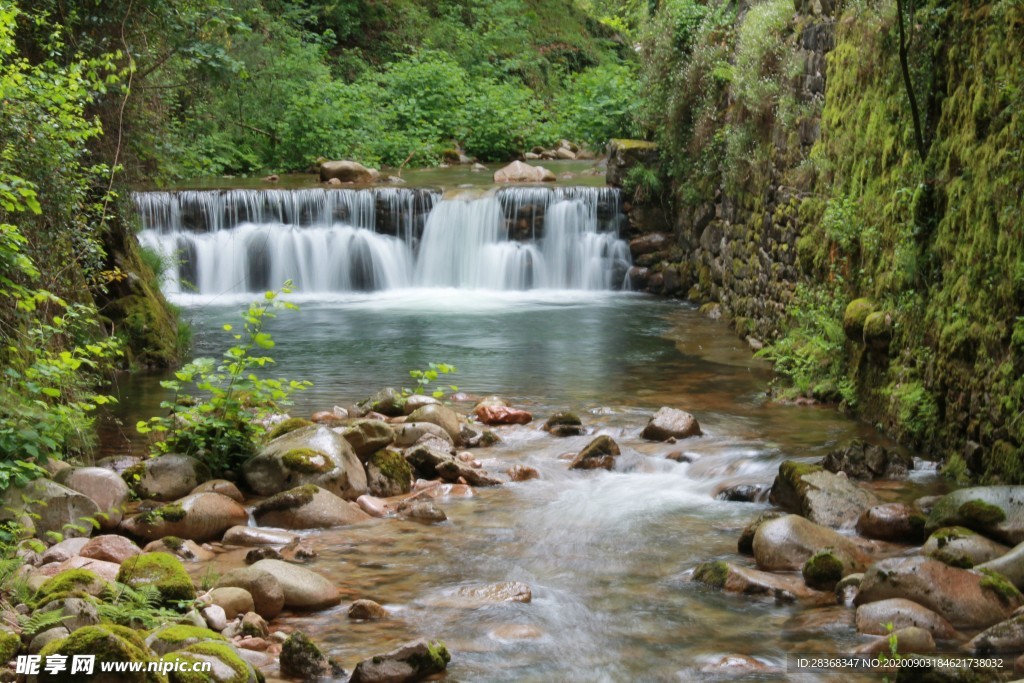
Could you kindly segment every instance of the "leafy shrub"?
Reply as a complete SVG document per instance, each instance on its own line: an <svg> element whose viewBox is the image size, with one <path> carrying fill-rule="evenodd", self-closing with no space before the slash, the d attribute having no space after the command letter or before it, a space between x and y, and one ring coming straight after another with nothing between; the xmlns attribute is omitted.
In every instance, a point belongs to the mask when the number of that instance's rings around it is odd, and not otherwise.
<svg viewBox="0 0 1024 683"><path fill-rule="evenodd" d="M591 68L576 75L567 83L565 92L555 103L560 116L560 127L564 136L570 139L585 143L595 149L602 149L609 140L616 137L636 137L640 132L635 122L639 99L639 86L635 69L628 65L611 63Z"/></svg>

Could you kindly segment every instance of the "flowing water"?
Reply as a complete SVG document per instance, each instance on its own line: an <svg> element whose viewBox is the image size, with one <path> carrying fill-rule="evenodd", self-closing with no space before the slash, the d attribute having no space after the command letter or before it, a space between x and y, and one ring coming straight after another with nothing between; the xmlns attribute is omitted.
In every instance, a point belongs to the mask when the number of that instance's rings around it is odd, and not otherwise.
<svg viewBox="0 0 1024 683"><path fill-rule="evenodd" d="M541 479L475 491L471 498L438 498L450 521L430 527L394 520L377 520L357 527L304 533L320 554L310 567L334 579L352 598L367 597L386 605L394 617L384 622L351 623L342 609L287 617L287 624L305 629L350 669L357 661L415 637L443 638L454 655L447 678L462 681L643 681L716 679L702 670L729 654L752 655L768 670L740 676L746 680L881 680L881 674L862 676L786 673L786 652L846 652L861 642L852 628L852 611L839 607L813 610L720 594L687 581L686 571L705 559L741 560L735 550L739 530L767 505L716 501L713 494L724 484L770 482L783 458L819 458L832 447L872 430L829 409L772 404L764 395L772 374L722 323L709 320L687 305L613 289L617 236L597 194L548 196L539 234L503 232L501 197L492 194L467 200L434 198L419 237L412 218L409 233L392 237L407 253L387 264L406 275L401 287L374 280L376 291L360 291L337 280L306 278L315 260L283 275L328 286L306 287L293 297L303 306L272 321L277 374L316 383L297 398L293 415L353 402L382 386L409 384L408 371L434 361L458 365L452 383L473 394L499 393L537 416L532 425L500 428L503 444L474 452L488 470L501 471L517 463L537 468ZM200 294L182 294L168 287L196 328L197 354L216 355L228 344L220 325L237 320L239 296L200 287ZM684 408L696 414L706 435L673 445L644 442L637 437L648 416L662 404ZM561 456L584 446L596 434L610 434L624 449L614 472L570 472ZM518 580L531 586L534 600L474 607L456 593L462 588ZM162 395L154 377L137 377L121 387L124 423L155 412ZM585 437L554 439L538 429L546 415L565 408L579 413L590 431ZM339 219L310 218L300 230L344 231ZM453 232L447 248L432 252L433 226ZM152 236L183 237L180 226L150 225ZM206 230L210 237L266 224L262 222ZM214 273L239 256L214 253ZM533 253L530 268L501 250ZM885 500L907 495L903 488L878 490ZM918 474L912 487L933 486L929 474ZM679 463L664 456L682 450L693 462ZM222 557L220 567L242 562L238 552ZM607 269L600 278L586 268L588 260ZM467 211L484 227L471 234ZM347 225L380 238L382 233Z"/></svg>

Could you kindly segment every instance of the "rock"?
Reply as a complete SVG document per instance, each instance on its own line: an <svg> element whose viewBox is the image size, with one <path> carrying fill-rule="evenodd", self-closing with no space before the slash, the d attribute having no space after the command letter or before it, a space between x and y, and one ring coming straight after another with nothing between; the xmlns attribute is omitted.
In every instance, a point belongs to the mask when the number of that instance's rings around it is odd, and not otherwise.
<svg viewBox="0 0 1024 683"><path fill-rule="evenodd" d="M483 586L467 587L457 590L460 606L471 608L479 607L485 605L506 602L515 602L528 603L532 601L532 589L527 585L520 582L505 582Z"/></svg>
<svg viewBox="0 0 1024 683"><path fill-rule="evenodd" d="M103 594L108 588L108 582L97 574L90 570L79 568L64 571L44 581L36 591L32 599L32 605L37 609L54 601L62 600L68 597L75 597L90 596L97 597Z"/></svg>
<svg viewBox="0 0 1024 683"><path fill-rule="evenodd" d="M42 613L59 611L63 617L60 621L61 625L71 632L83 627L99 624L101 620L95 603L88 599L73 597L69 597L59 600L54 600L37 609L34 613Z"/></svg>
<svg viewBox="0 0 1024 683"><path fill-rule="evenodd" d="M56 576L71 570L86 570L107 581L115 580L120 569L119 565L109 562L76 556L62 562L49 564L42 567L38 573L45 576Z"/></svg>
<svg viewBox="0 0 1024 683"><path fill-rule="evenodd" d="M596 469L601 468L609 470L613 468L615 460L621 453L620 449L617 443L607 435L601 435L589 443L572 461L569 467L571 469Z"/></svg>
<svg viewBox="0 0 1024 683"><path fill-rule="evenodd" d="M525 425L532 421L532 414L524 410L498 405L478 405L473 411L478 420L484 424L491 426L500 425L510 425L514 424Z"/></svg>
<svg viewBox="0 0 1024 683"><path fill-rule="evenodd" d="M100 467L82 467L65 469L55 475L54 480L63 485L86 496L96 504L101 513L98 517L101 529L107 531L116 529L122 518L125 504L127 503L130 492L128 486L120 476L111 470Z"/></svg>
<svg viewBox="0 0 1024 683"><path fill-rule="evenodd" d="M366 478L363 466L347 440L320 424L296 430L271 441L256 455L243 464L242 472L248 486L257 494L267 496L301 485L314 484L347 500L353 500L366 492Z"/></svg>
<svg viewBox="0 0 1024 683"><path fill-rule="evenodd" d="M341 434L350 445L359 459L365 463L367 458L374 453L391 445L395 438L395 432L388 423L377 420L356 420Z"/></svg>
<svg viewBox="0 0 1024 683"><path fill-rule="evenodd" d="M577 155L570 150L565 148L558 148L555 152L555 158L561 160L575 160Z"/></svg>
<svg viewBox="0 0 1024 683"><path fill-rule="evenodd" d="M887 351L892 339L893 327L893 315L887 312L876 311L867 315L863 324L863 342L870 349L877 351Z"/></svg>
<svg viewBox="0 0 1024 683"><path fill-rule="evenodd" d="M233 620L238 616L254 611L255 605L252 595L242 587L216 587L200 598L204 603L218 606L224 610L227 619Z"/></svg>
<svg viewBox="0 0 1024 683"><path fill-rule="evenodd" d="M163 501L173 501L187 495L200 484L212 478L209 468L203 463L189 456L171 453L146 460L123 472L122 477L139 498Z"/></svg>
<svg viewBox="0 0 1024 683"><path fill-rule="evenodd" d="M241 624L241 632L244 636L253 637L266 638L269 634L269 626L266 620L262 618L259 614L250 611L244 614Z"/></svg>
<svg viewBox="0 0 1024 683"><path fill-rule="evenodd" d="M420 408L429 405L442 405L440 400L430 395L424 394L410 394L405 400L404 413L407 417Z"/></svg>
<svg viewBox="0 0 1024 683"><path fill-rule="evenodd" d="M769 597L781 602L790 602L799 601L806 604L826 605L833 602L833 596L829 593L819 592L810 588L797 576L778 575L721 561L703 563L696 567L693 573L693 580L717 589L732 593L753 596Z"/></svg>
<svg viewBox="0 0 1024 683"><path fill-rule="evenodd" d="M554 182L556 179L553 173L544 167L538 166L532 166L519 161L515 161L494 172L492 180L496 183L529 183Z"/></svg>
<svg viewBox="0 0 1024 683"><path fill-rule="evenodd" d="M150 683L156 679L145 670L149 662L156 662L155 658L138 633L134 630L126 627L113 625L95 625L79 629L65 638L50 642L38 652L45 663L47 657L60 655L66 657L65 662L70 662L77 657L87 657L94 658L94 671L101 672L105 663L115 664L136 663L141 664L141 672L121 672L110 676L94 675L82 680L90 680L99 683Z"/></svg>
<svg viewBox="0 0 1024 683"><path fill-rule="evenodd" d="M141 463L144 459L136 456L119 455L117 456L108 456L96 461L95 466L110 470L120 475L125 471L130 468Z"/></svg>
<svg viewBox="0 0 1024 683"><path fill-rule="evenodd" d="M404 409L406 398L402 393L395 389L390 387L381 390L373 396L361 402L358 407L368 411L375 412L388 417L398 417L405 414Z"/></svg>
<svg viewBox="0 0 1024 683"><path fill-rule="evenodd" d="M424 523L429 524L443 522L447 520L446 514L432 502L424 501L407 502L400 505L397 509L398 513L402 518Z"/></svg>
<svg viewBox="0 0 1024 683"><path fill-rule="evenodd" d="M803 565L801 572L805 582L809 587L819 590L834 591L835 587L845 574L852 573L843 558L832 548L817 551Z"/></svg>
<svg viewBox="0 0 1024 683"><path fill-rule="evenodd" d="M737 678L743 676L749 676L758 677L759 673L764 672L768 669L766 665L750 656L736 654L724 655L717 660L700 668L702 674L711 674L713 678Z"/></svg>
<svg viewBox="0 0 1024 683"><path fill-rule="evenodd" d="M427 641L423 639L407 643L389 652L359 662L348 683L409 683L423 680L445 670L451 657L444 643L440 641Z"/></svg>
<svg viewBox="0 0 1024 683"><path fill-rule="evenodd" d="M353 602L348 611L348 618L355 620L373 620L386 619L390 616L386 609L376 602L368 599L360 599Z"/></svg>
<svg viewBox="0 0 1024 683"><path fill-rule="evenodd" d="M834 473L844 472L851 479L869 480L882 478L889 479L906 477L909 470L913 469L913 460L911 456L873 444L869 444L859 439L852 441L844 448L831 451L821 462L823 468Z"/></svg>
<svg viewBox="0 0 1024 683"><path fill-rule="evenodd" d="M612 139L609 144L609 154L606 171L606 177L607 183L615 187L622 187L625 183L629 170L636 166L655 167L659 164L659 154L657 144L648 141L627 139Z"/></svg>
<svg viewBox="0 0 1024 683"><path fill-rule="evenodd" d="M244 559L245 563L250 565L263 559L283 559L282 553L275 549L270 547L261 547L251 549L247 552Z"/></svg>
<svg viewBox="0 0 1024 683"><path fill-rule="evenodd" d="M973 638L966 646L968 650L979 654L1002 653L1018 653L1024 650L1024 615L1017 615L1010 619L999 623L987 629Z"/></svg>
<svg viewBox="0 0 1024 683"><path fill-rule="evenodd" d="M871 635L889 635L887 625L891 623L894 630L912 626L927 630L937 639L946 640L955 640L959 634L945 618L929 609L909 600L900 598L893 598L861 605L856 609L856 623L858 632Z"/></svg>
<svg viewBox="0 0 1024 683"><path fill-rule="evenodd" d="M726 487L715 493L715 499L733 502L766 502L769 492L769 488L765 485L745 484Z"/></svg>
<svg viewBox="0 0 1024 683"><path fill-rule="evenodd" d="M343 160L339 161L326 161L320 164L319 173L321 183L335 178L342 183L365 184L371 184L377 182L380 178L380 173L376 170L350 160Z"/></svg>
<svg viewBox="0 0 1024 683"><path fill-rule="evenodd" d="M455 462L454 457L448 454L427 446L418 446L408 450L405 456L406 460L413 469L415 476L422 479L434 479L439 478L438 467L444 463Z"/></svg>
<svg viewBox="0 0 1024 683"><path fill-rule="evenodd" d="M960 489L944 496L936 503L927 519L926 530L929 534L940 527L963 526L1002 542L1012 545L1024 542L1024 486L991 486Z"/></svg>
<svg viewBox="0 0 1024 683"><path fill-rule="evenodd" d="M168 654L161 659L167 666L184 665L190 670L201 664L208 668L203 675L202 683L256 683L263 679L231 643L206 640ZM180 674L176 676L172 675L172 679L176 681L186 680Z"/></svg>
<svg viewBox="0 0 1024 683"><path fill-rule="evenodd" d="M908 626L893 631L890 636L876 639L872 642L857 648L854 653L870 655L890 654L892 646L890 639L894 637L896 650L900 655L934 653L937 649L931 633L924 629L912 626Z"/></svg>
<svg viewBox="0 0 1024 683"><path fill-rule="evenodd" d="M116 535L102 535L90 539L82 548L78 554L82 557L90 558L120 564L129 558L142 552L140 548L130 540L122 536Z"/></svg>
<svg viewBox="0 0 1024 683"><path fill-rule="evenodd" d="M1008 618L1022 603L1021 594L1002 577L987 575L981 572L950 567L934 559L922 557L882 559L867 569L855 602L860 605L890 598L904 598L922 605L944 617L956 628L985 628Z"/></svg>
<svg viewBox="0 0 1024 683"><path fill-rule="evenodd" d="M543 425L543 430L550 433L554 436L562 437L577 436L583 435L585 432L581 419L575 413L567 412L558 412L551 416Z"/></svg>
<svg viewBox="0 0 1024 683"><path fill-rule="evenodd" d="M679 439L702 435L700 427L693 415L684 411L667 407L662 407L654 415L641 433L641 438L653 441L666 441L671 438Z"/></svg>
<svg viewBox="0 0 1024 683"><path fill-rule="evenodd" d="M854 573L843 577L836 585L834 589L837 604L852 608L863 577L863 573Z"/></svg>
<svg viewBox="0 0 1024 683"><path fill-rule="evenodd" d="M852 528L866 509L879 503L874 495L856 486L844 476L829 472L817 465L811 465L794 461L786 461L780 465L779 473L774 482L769 498L772 503L787 510L798 513L818 524L835 528Z"/></svg>
<svg viewBox="0 0 1024 683"><path fill-rule="evenodd" d="M901 503L889 503L874 506L866 510L858 519L856 527L858 533L868 538L905 543L920 543L923 538L925 517L912 506Z"/></svg>
<svg viewBox="0 0 1024 683"><path fill-rule="evenodd" d="M87 496L48 479L36 479L23 487L11 486L4 492L0 506L0 521L18 520L30 532L34 532L35 537L44 538L48 531L60 534L65 538L89 536L93 528L89 519L98 519L100 507Z"/></svg>
<svg viewBox="0 0 1024 683"><path fill-rule="evenodd" d="M994 571L1004 576L1014 584L1017 588L1024 588L1024 542L1014 547L1003 556L978 565L977 569L984 570Z"/></svg>
<svg viewBox="0 0 1024 683"><path fill-rule="evenodd" d="M445 442L447 448L455 444L446 431L437 425L430 423L421 423L407 422L405 423L392 425L395 435L393 445L398 448L407 448L415 445L426 437L432 437Z"/></svg>
<svg viewBox="0 0 1024 683"><path fill-rule="evenodd" d="M843 565L842 576L863 570L869 562L867 555L849 538L797 515L788 515L783 517L763 522L756 530L752 544L753 553L759 569L770 571L798 570L820 550L830 549Z"/></svg>
<svg viewBox="0 0 1024 683"><path fill-rule="evenodd" d="M204 548L193 541L172 536L168 536L159 540L151 542L142 549L144 553L162 552L174 555L182 560L190 562L201 562L208 561L214 558L215 554Z"/></svg>
<svg viewBox="0 0 1024 683"><path fill-rule="evenodd" d="M388 505L383 499L367 495L359 497L355 502L362 510L372 517L379 518L385 517L389 511Z"/></svg>
<svg viewBox="0 0 1024 683"><path fill-rule="evenodd" d="M28 648L28 653L33 654L37 654L47 645L52 642L65 638L70 635L71 631L65 626L57 626L41 632L33 637L29 643ZM6 660L9 661L14 658L13 655Z"/></svg>
<svg viewBox="0 0 1024 683"><path fill-rule="evenodd" d="M844 331L848 339L859 343L863 342L863 336L864 324L868 316L875 311L874 305L869 299L863 298L858 298L850 302L846 307L843 318L843 325Z"/></svg>
<svg viewBox="0 0 1024 683"><path fill-rule="evenodd" d="M458 483L461 478L471 486L477 486L481 487L502 485L502 481L489 475L481 470L467 466L460 462L453 459L438 464L436 468L438 475L447 482Z"/></svg>
<svg viewBox="0 0 1024 683"><path fill-rule="evenodd" d="M738 553L752 555L753 553L753 540L757 530L762 524L773 519L777 519L786 516L786 513L774 510L769 510L761 513L743 529L737 543Z"/></svg>
<svg viewBox="0 0 1024 683"><path fill-rule="evenodd" d="M231 527L225 534L222 541L226 545L249 546L283 546L298 539L298 535L282 531L244 526Z"/></svg>
<svg viewBox="0 0 1024 683"><path fill-rule="evenodd" d="M259 503L253 510L253 515L259 526L271 526L292 529L305 529L326 528L350 525L370 519L354 502L346 501L320 487L310 484L279 493Z"/></svg>
<svg viewBox="0 0 1024 683"><path fill-rule="evenodd" d="M511 481L516 482L521 482L539 478L540 476L538 471L534 468L518 464L511 467L506 471Z"/></svg>
<svg viewBox="0 0 1024 683"><path fill-rule="evenodd" d="M211 630L215 631L219 633L227 627L228 621L225 610L217 605L209 605L201 610L201 615Z"/></svg>
<svg viewBox="0 0 1024 683"><path fill-rule="evenodd" d="M254 604L254 611L264 618L271 620L281 612L285 605L285 597L282 585L274 575L253 565L248 567L231 570L220 577L216 584L216 588L233 587L242 588L250 594Z"/></svg>
<svg viewBox="0 0 1024 683"><path fill-rule="evenodd" d="M214 479L201 484L194 489L191 493L199 493L210 492L224 495L239 503L244 503L244 497L235 484L229 481L221 479Z"/></svg>
<svg viewBox="0 0 1024 683"><path fill-rule="evenodd" d="M278 560L266 559L253 564L249 569L267 573L277 579L284 593L285 606L296 609L311 610L324 609L339 604L341 600L340 592L334 584L319 574L302 567Z"/></svg>
<svg viewBox="0 0 1024 683"><path fill-rule="evenodd" d="M47 549L40 558L39 567L47 564L63 562L79 555L83 547L87 545L90 539L86 537L84 538L70 538L59 542Z"/></svg>
<svg viewBox="0 0 1024 683"><path fill-rule="evenodd" d="M385 498L405 494L411 490L413 475L413 470L403 455L398 451L387 449L383 449L371 455L366 461L367 483L370 496Z"/></svg>
<svg viewBox="0 0 1024 683"><path fill-rule="evenodd" d="M947 527L935 531L927 540L921 550L922 554L930 556L948 565L963 568L970 568L1003 556L1008 552L1009 548L964 527Z"/></svg>
<svg viewBox="0 0 1024 683"><path fill-rule="evenodd" d="M180 500L140 514L126 520L121 526L131 534L147 540L158 540L168 535L200 542L220 539L226 530L234 526L246 524L249 517L244 507L232 499L217 493L198 493L189 495Z"/></svg>
<svg viewBox="0 0 1024 683"><path fill-rule="evenodd" d="M149 553L133 556L122 563L118 574L117 581L136 588L149 585L157 587L162 599L167 602L195 600L196 594L191 579L181 563L175 556L165 553Z"/></svg>
<svg viewBox="0 0 1024 683"><path fill-rule="evenodd" d="M449 436L455 445L461 445L461 429L458 415L451 409L445 406L437 404L428 404L417 409L407 417L410 421L418 423L422 422L431 423L441 427Z"/></svg>
<svg viewBox="0 0 1024 683"><path fill-rule="evenodd" d="M659 232L654 232L642 235L631 240L629 244L630 251L634 259L646 255L664 251L670 248L673 244L673 240L671 236L665 233Z"/></svg>

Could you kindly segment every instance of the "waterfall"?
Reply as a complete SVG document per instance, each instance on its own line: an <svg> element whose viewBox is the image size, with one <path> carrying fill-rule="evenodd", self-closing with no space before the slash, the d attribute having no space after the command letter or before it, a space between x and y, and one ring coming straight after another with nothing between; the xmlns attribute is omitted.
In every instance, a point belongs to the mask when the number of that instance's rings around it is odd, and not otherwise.
<svg viewBox="0 0 1024 683"><path fill-rule="evenodd" d="M551 289L618 289L630 264L628 245L618 237L623 218L617 189L576 187L556 188L514 187L471 194L459 193L444 196L436 190L389 188L366 190L343 189L140 192L133 195L143 229L138 237L143 246L158 252L167 266L163 283L165 293L215 295L264 291L292 279L296 290L308 293L377 291L413 287L444 287L504 290Z"/></svg>

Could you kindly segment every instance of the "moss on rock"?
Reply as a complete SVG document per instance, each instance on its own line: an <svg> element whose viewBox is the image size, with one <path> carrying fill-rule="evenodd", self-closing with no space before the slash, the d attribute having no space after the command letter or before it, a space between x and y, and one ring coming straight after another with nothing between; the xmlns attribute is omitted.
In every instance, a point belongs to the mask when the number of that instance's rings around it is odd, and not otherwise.
<svg viewBox="0 0 1024 683"><path fill-rule="evenodd" d="M160 660L167 662L177 662L198 663L206 661L210 658L216 659L232 670L232 675L230 679L214 678L208 674L192 671L173 671L169 673L170 683L248 683L254 675L252 668L228 643L207 641L192 645L184 649L167 654Z"/></svg>
<svg viewBox="0 0 1024 683"><path fill-rule="evenodd" d="M280 667L282 675L307 680L315 680L324 676L329 672L330 666L326 657L315 643L301 631L294 631L284 642L280 656Z"/></svg>
<svg viewBox="0 0 1024 683"><path fill-rule="evenodd" d="M100 662L134 662L141 663L156 661L138 633L130 628L113 625L98 625L80 628L65 638L47 644L39 653L44 659L51 655L63 655L70 658L76 655L93 655L96 659L96 671L100 671ZM160 672L120 672L118 680L128 683L167 683L167 678ZM72 676L69 669L54 675L48 675L46 680L55 683L77 683L83 679L79 672Z"/></svg>
<svg viewBox="0 0 1024 683"><path fill-rule="evenodd" d="M868 298L858 298L850 302L846 307L843 318L843 326L846 336L851 340L862 343L864 335L864 327L867 317L874 312L874 305Z"/></svg>
<svg viewBox="0 0 1024 683"><path fill-rule="evenodd" d="M999 507L981 500L973 500L963 503L958 509L958 514L968 523L973 522L982 526L991 526L1003 522L1006 518L1005 512Z"/></svg>
<svg viewBox="0 0 1024 683"><path fill-rule="evenodd" d="M408 662L414 669L419 676L427 676L444 671L452 658L445 644L441 641L427 641L427 652L422 655L413 655L409 657Z"/></svg>
<svg viewBox="0 0 1024 683"><path fill-rule="evenodd" d="M695 568L693 576L694 580L714 588L723 589L727 581L730 571L728 564L723 561L716 561L712 562L705 562L699 565Z"/></svg>
<svg viewBox="0 0 1024 683"><path fill-rule="evenodd" d="M984 576L979 584L981 588L989 590L999 596L1002 601L1007 603L1016 602L1021 598L1021 592L1007 578L998 572L990 569L979 569Z"/></svg>
<svg viewBox="0 0 1024 683"><path fill-rule="evenodd" d="M368 463L376 467L389 480L402 483L406 483L412 480L413 472L411 467L406 459L400 452L388 449L381 449L370 456Z"/></svg>
<svg viewBox="0 0 1024 683"><path fill-rule="evenodd" d="M274 426L268 433L266 439L270 441L303 427L310 426L315 424L309 420L302 418L289 418Z"/></svg>
<svg viewBox="0 0 1024 683"><path fill-rule="evenodd" d="M12 661L21 648L21 640L17 633L4 629L0 629L0 661L5 663Z"/></svg>
<svg viewBox="0 0 1024 683"><path fill-rule="evenodd" d="M319 474L328 471L333 468L334 464L328 456L322 452L311 448L296 448L288 451L282 455L282 462L291 470L305 474Z"/></svg>
<svg viewBox="0 0 1024 683"><path fill-rule="evenodd" d="M156 525L163 521L172 523L181 521L185 518L187 513L179 503L171 503L153 509L143 513L138 518L141 523L147 525Z"/></svg>
<svg viewBox="0 0 1024 683"><path fill-rule="evenodd" d="M312 484L308 484L273 495L255 506L253 513L257 516L270 512L295 509L310 504L320 488Z"/></svg>
<svg viewBox="0 0 1024 683"><path fill-rule="evenodd" d="M194 600L196 596L195 589L191 579L178 558L167 553L157 552L137 555L128 559L122 564L117 577L118 581L134 587L145 585L154 585L165 602L173 602Z"/></svg>
<svg viewBox="0 0 1024 683"><path fill-rule="evenodd" d="M47 580L38 590L32 600L31 606L35 609L54 601L71 597L89 597L101 595L109 584L88 569L72 569L63 572Z"/></svg>
<svg viewBox="0 0 1024 683"><path fill-rule="evenodd" d="M802 569L802 574L806 584L810 587L820 590L833 590L836 584L843 578L844 564L831 549L824 549L818 551L806 561Z"/></svg>

